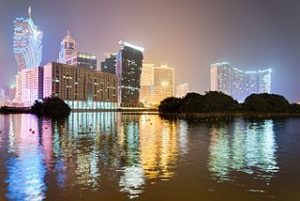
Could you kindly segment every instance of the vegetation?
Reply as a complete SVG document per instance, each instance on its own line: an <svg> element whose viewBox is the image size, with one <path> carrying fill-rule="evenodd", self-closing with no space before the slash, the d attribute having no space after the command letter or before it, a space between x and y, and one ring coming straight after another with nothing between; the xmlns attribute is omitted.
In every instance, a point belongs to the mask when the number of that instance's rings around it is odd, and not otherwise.
<svg viewBox="0 0 300 201"><path fill-rule="evenodd" d="M237 101L236 101L231 97L221 92L214 92L210 91L212 92L206 92L206 94L205 95L201 95L196 93L189 93L183 98L176 98L174 97L168 98L162 101L159 107L159 111L165 113L194 113L219 112L232 111L239 107L239 105Z"/></svg>
<svg viewBox="0 0 300 201"><path fill-rule="evenodd" d="M231 113L248 114L252 113L261 114L265 113L269 114L282 113L300 113L300 105L296 104L290 104L285 97L275 94L253 94L249 96L245 99L244 103L240 104L235 100L231 97L221 92L209 91L211 92L207 92L203 95L196 93L189 93L183 98L176 98L174 97L168 98L162 101L159 107L160 113L182 113L192 114L199 113Z"/></svg>
<svg viewBox="0 0 300 201"><path fill-rule="evenodd" d="M274 113L282 113L289 112L293 111L291 106L290 104L285 97L275 94L268 94L264 93L262 94L253 94L247 97L244 102L242 107L244 111L249 112Z"/></svg>
<svg viewBox="0 0 300 201"><path fill-rule="evenodd" d="M31 113L35 114L38 116L43 116L48 117L54 119L59 119L67 117L70 113L71 109L63 100L57 97L49 97L45 98L41 101L36 100L34 104L30 109Z"/></svg>

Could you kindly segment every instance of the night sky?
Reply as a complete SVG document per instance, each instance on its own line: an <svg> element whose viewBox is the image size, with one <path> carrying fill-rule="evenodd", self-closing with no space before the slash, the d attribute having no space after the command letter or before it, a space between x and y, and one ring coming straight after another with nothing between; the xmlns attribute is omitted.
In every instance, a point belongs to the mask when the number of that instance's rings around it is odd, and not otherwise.
<svg viewBox="0 0 300 201"><path fill-rule="evenodd" d="M44 33L43 44L43 65L57 59L61 41L69 29L79 46L79 51L96 54L99 64L104 58L103 53L118 51L118 41L122 39L145 48L144 56L145 62L161 64L167 64L176 69L176 83L188 82L192 91L201 92L208 91L210 87L210 64L217 62L226 61L232 63L234 67L246 70L257 70L271 67L273 71L272 82L272 92L284 95L292 102L300 101L299 81L300 69L300 1L296 0L0 0L0 87L7 87L14 83L17 67L12 50L13 40L13 20L17 17L27 16L27 6L32 5L32 16L34 21Z"/></svg>

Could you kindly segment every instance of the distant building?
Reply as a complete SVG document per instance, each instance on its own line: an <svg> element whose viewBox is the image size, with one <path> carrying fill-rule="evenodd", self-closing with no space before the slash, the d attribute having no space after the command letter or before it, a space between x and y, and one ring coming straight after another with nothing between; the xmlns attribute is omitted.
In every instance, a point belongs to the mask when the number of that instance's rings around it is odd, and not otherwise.
<svg viewBox="0 0 300 201"><path fill-rule="evenodd" d="M268 69L256 71L245 71L232 67L232 65L226 62L218 63L211 65L211 91L220 91L226 94L231 96L240 102L244 101L245 98L253 93L271 93L271 69Z"/></svg>
<svg viewBox="0 0 300 201"><path fill-rule="evenodd" d="M5 90L4 89L0 89L0 106L4 105L6 98L5 94Z"/></svg>
<svg viewBox="0 0 300 201"><path fill-rule="evenodd" d="M112 53L106 56L108 57L104 60L106 61L101 62L101 71L104 72L115 74L116 74L116 54Z"/></svg>
<svg viewBox="0 0 300 201"><path fill-rule="evenodd" d="M141 106L139 98L140 94L141 82L141 75L143 59L143 54L144 48L140 47L134 45L124 41L119 42L121 48L116 56L116 74L118 78L118 84L119 90L118 94L119 98L119 103L120 107L137 107Z"/></svg>
<svg viewBox="0 0 300 201"><path fill-rule="evenodd" d="M175 72L174 68L169 67L165 65L159 66L157 66L153 64L143 64L143 68L141 78L141 92L140 99L141 97L141 102L146 105L156 105L160 104L161 101L168 97L170 97L174 96L174 87L175 79L174 81Z"/></svg>
<svg viewBox="0 0 300 201"><path fill-rule="evenodd" d="M179 85L178 84L176 91L176 97L181 98L185 96L186 96L187 93L189 93L189 87L188 83L184 83Z"/></svg>
<svg viewBox="0 0 300 201"><path fill-rule="evenodd" d="M16 87L15 86L11 86L8 91L8 94L7 101L10 101L11 102L12 100L13 102L16 96Z"/></svg>
<svg viewBox="0 0 300 201"><path fill-rule="evenodd" d="M64 38L61 43L61 49L59 53L59 58L57 61L60 63L76 66L78 66L94 70L97 70L97 58L95 55L87 53L78 52L77 42L74 39L71 35L69 30L67 34Z"/></svg>
<svg viewBox="0 0 300 201"><path fill-rule="evenodd" d="M42 41L43 33L34 23L32 19L31 12L31 7L29 7L28 12L28 17L26 18L20 17L22 18L16 18L14 22L14 28L13 49L14 53L17 64L20 70L33 67L37 67L41 64L42 56Z"/></svg>
<svg viewBox="0 0 300 201"><path fill-rule="evenodd" d="M29 107L33 105L35 101L43 98L43 67L36 67L34 68L24 69L19 72L18 77L18 81L21 82L17 84L21 86L18 96L19 96L18 104L19 103L25 107Z"/></svg>
<svg viewBox="0 0 300 201"><path fill-rule="evenodd" d="M174 89L175 79L174 81L175 75L174 68L168 67L167 65L163 65L159 67L154 67L153 72L154 70L154 84L153 82L154 88L153 96L152 100L153 104L158 104L163 100L166 98L174 96Z"/></svg>
<svg viewBox="0 0 300 201"><path fill-rule="evenodd" d="M74 66L52 62L44 66L43 87L43 97L56 96L62 99L73 109L116 109L118 97L117 90L118 89L116 76L112 74L93 70L77 66Z"/></svg>

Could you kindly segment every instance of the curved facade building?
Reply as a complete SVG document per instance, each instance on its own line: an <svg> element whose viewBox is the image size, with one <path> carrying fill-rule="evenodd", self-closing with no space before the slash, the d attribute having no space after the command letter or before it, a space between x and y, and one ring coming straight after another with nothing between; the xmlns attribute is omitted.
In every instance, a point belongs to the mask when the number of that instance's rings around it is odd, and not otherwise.
<svg viewBox="0 0 300 201"><path fill-rule="evenodd" d="M43 32L40 30L38 28L33 21L31 15L31 9L29 6L28 13L28 17L26 18L20 17L22 18L16 18L14 22L14 36L13 49L19 70L25 69L26 68L37 67L41 64L42 56L42 42Z"/></svg>

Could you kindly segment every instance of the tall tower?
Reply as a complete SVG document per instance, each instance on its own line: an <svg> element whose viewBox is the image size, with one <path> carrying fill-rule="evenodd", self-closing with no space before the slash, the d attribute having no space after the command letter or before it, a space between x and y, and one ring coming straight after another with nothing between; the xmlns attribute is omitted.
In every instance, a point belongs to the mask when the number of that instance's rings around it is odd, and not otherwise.
<svg viewBox="0 0 300 201"><path fill-rule="evenodd" d="M58 62L61 63L67 63L70 59L76 55L77 55L77 44L73 37L71 35L69 30L64 38L61 43L61 49L59 53L59 57Z"/></svg>
<svg viewBox="0 0 300 201"><path fill-rule="evenodd" d="M20 17L22 18L16 18L14 22L13 53L14 51L15 58L20 71L26 68L37 67L41 64L42 56L42 42L43 32L40 30L38 28L32 20L31 7L28 7L28 17L26 18Z"/></svg>
<svg viewBox="0 0 300 201"><path fill-rule="evenodd" d="M119 43L121 47L120 51L117 53L116 60L116 74L118 78L118 89L119 105L122 107L138 107L140 102L139 98L140 94L141 82L141 74L143 62L143 54L144 48L140 47L134 45L124 41L120 41Z"/></svg>

